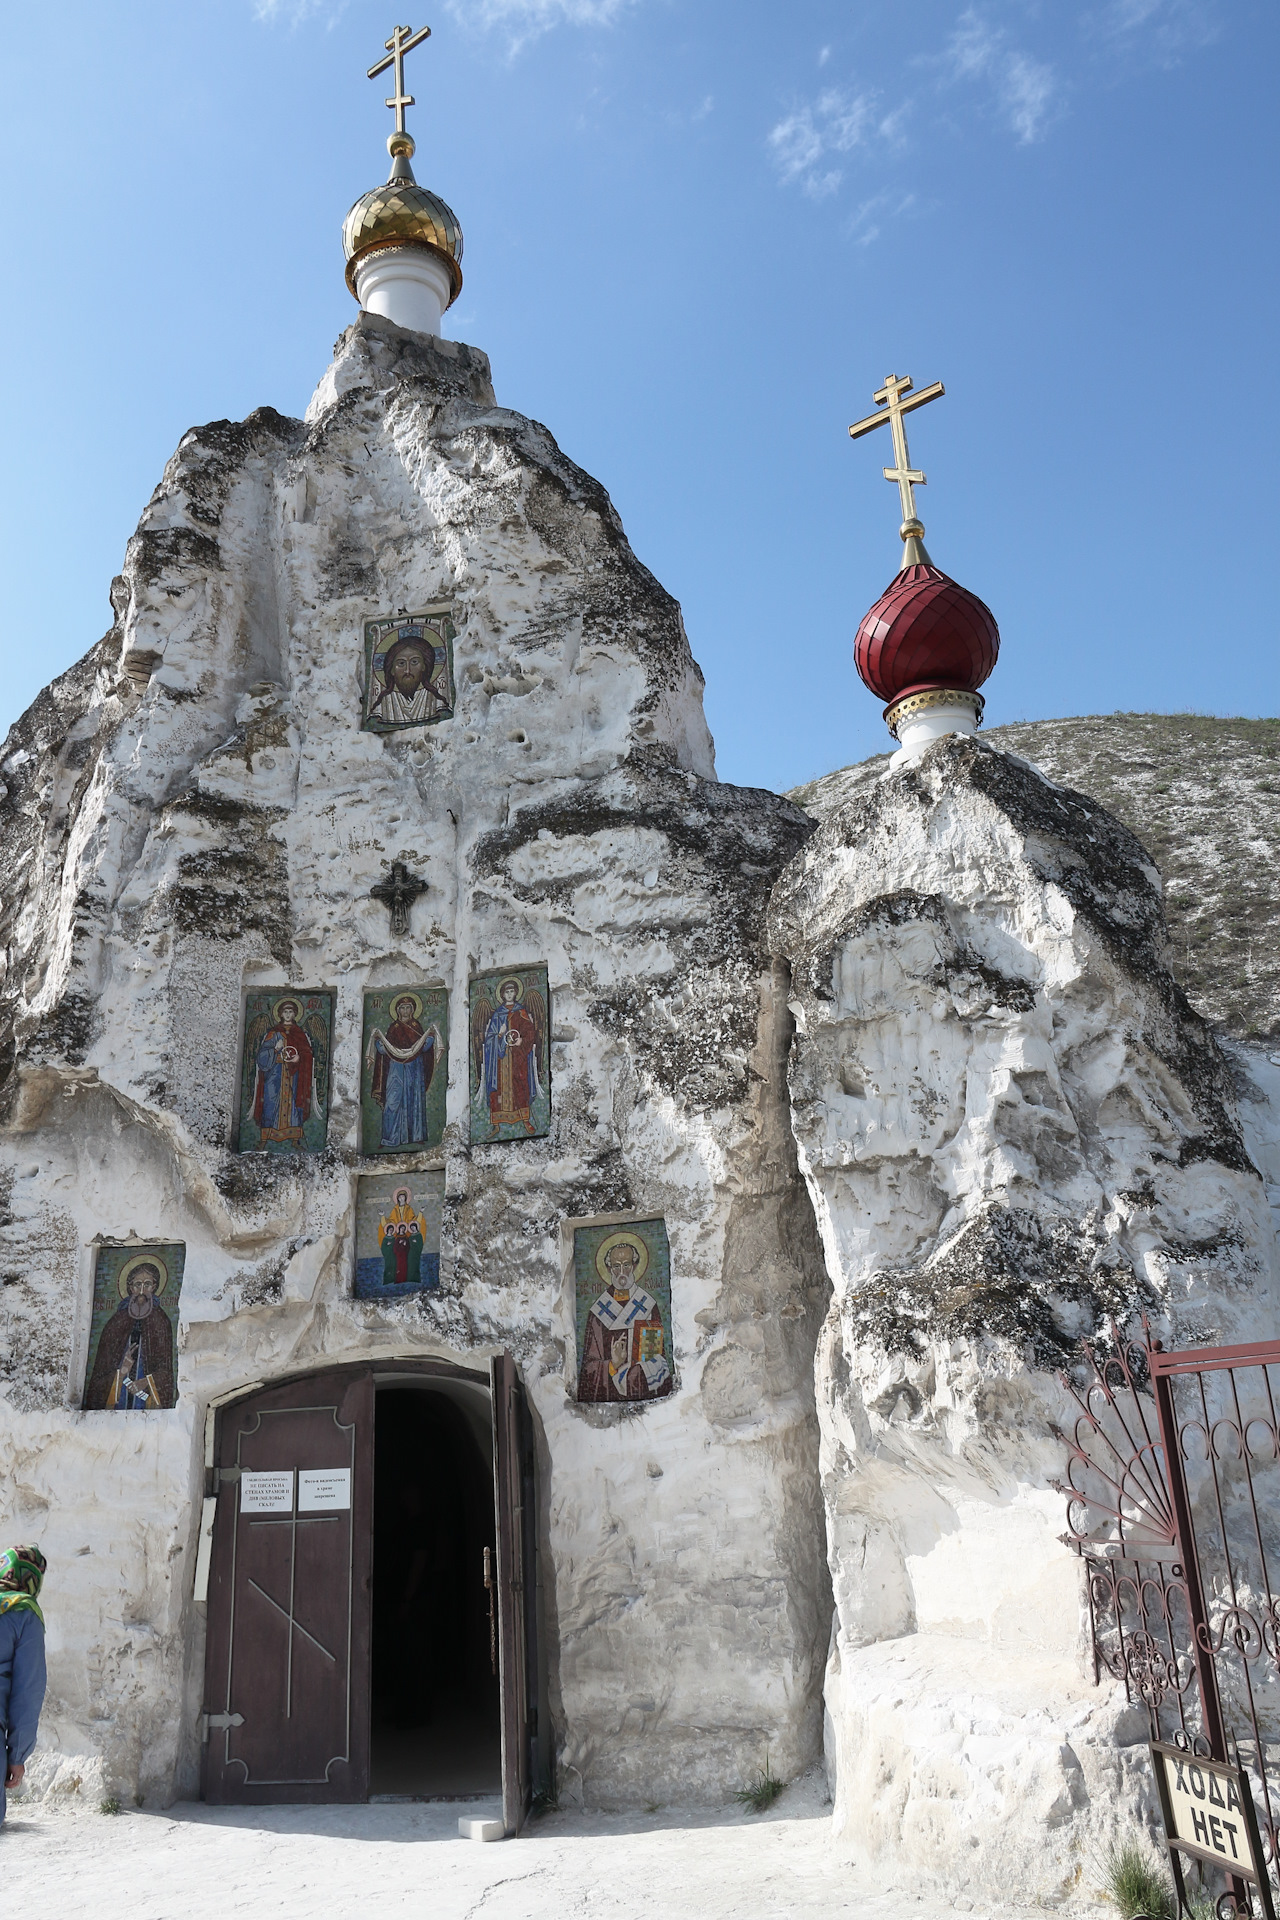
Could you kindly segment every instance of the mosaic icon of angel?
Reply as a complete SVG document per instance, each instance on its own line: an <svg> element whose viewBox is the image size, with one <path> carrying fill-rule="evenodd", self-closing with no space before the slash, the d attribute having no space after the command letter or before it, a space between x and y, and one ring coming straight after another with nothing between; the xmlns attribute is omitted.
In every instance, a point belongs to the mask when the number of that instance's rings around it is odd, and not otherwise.
<svg viewBox="0 0 1280 1920"><path fill-rule="evenodd" d="M446 608L434 608L420 614L368 622L365 629L365 705L363 725L366 730L383 731L437 722L452 716L455 702L452 657L453 627Z"/></svg>
<svg viewBox="0 0 1280 1920"><path fill-rule="evenodd" d="M247 999L239 1145L241 1151L265 1150L320 1151L324 1148L327 1129L328 1081L331 998L329 994L281 992L251 994Z"/></svg>
<svg viewBox="0 0 1280 1920"><path fill-rule="evenodd" d="M472 1111L472 1142L546 1135L550 1125L550 1072L548 1042L548 993L545 967L533 967L482 976L471 983Z"/></svg>

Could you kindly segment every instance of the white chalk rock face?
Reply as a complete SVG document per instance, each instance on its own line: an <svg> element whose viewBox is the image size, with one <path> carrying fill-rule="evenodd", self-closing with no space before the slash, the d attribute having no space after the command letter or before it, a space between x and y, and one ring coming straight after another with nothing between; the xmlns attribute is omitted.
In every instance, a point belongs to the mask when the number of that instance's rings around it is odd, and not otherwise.
<svg viewBox="0 0 1280 1920"><path fill-rule="evenodd" d="M827 1675L827 1750L839 1830L875 1865L903 1860L946 1887L1055 1902L1097 1880L1097 1859L1144 1798L1146 1714L1094 1679L1085 1655L1080 1564L1064 1544L1063 1441L1071 1406L1055 1370L1072 1366L1077 1340L1147 1311L1168 1345L1273 1337L1278 1275L1266 1191L1245 1147L1230 1070L1216 1042L1168 973L1158 877L1132 834L1091 802L975 739L941 740L915 766L868 781L829 814L774 889L769 939L793 964L792 1120L835 1290L816 1356L823 1484L837 1616Z"/></svg>
<svg viewBox="0 0 1280 1920"><path fill-rule="evenodd" d="M533 422L496 406L482 354L362 315L344 337L303 423L265 410L186 435L130 542L110 633L15 726L3 749L3 1164L11 1201L0 1254L0 1373L5 1395L0 1537L39 1537L47 1553L52 1686L36 1783L165 1796L195 1789L205 1646L192 1585L209 1402L309 1367L414 1354L475 1363L505 1346L518 1360L538 1425L540 1528L550 1696L564 1790L594 1802L719 1798L770 1763L792 1775L818 1754L830 1594L822 1547L811 1357L828 1290L790 1135L784 1078L791 1019L761 937L767 891L812 824L786 800L717 784L697 670L675 604L632 554L607 495ZM440 1288L391 1305L351 1298L363 990L408 981L448 988L452 1013ZM665 1216L672 1250L675 1393L637 1413L577 1405L563 1221L627 1211ZM185 1243L175 1408L141 1415L81 1411L96 1238ZM302 1157L233 1152L243 992L288 983L332 990L335 1040L327 1149ZM470 1146L466 983L477 970L535 961L550 969L554 1104L549 1138ZM447 600L454 610L457 709L449 722L381 736L360 729L363 622ZM369 890L401 855L430 886L401 937Z"/></svg>

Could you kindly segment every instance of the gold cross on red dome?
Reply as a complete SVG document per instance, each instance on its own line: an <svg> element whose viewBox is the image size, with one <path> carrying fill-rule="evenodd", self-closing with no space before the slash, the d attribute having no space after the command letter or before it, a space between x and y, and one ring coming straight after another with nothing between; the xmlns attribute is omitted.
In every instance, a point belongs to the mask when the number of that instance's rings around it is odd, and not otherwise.
<svg viewBox="0 0 1280 1920"><path fill-rule="evenodd" d="M404 77L404 55L428 38L432 30L426 26L414 34L410 27L396 25L392 35L384 44L389 55L367 70L370 80L393 66L395 94L384 103L396 112L396 132L405 133L405 108L416 103L414 97L406 93Z"/></svg>
<svg viewBox="0 0 1280 1920"><path fill-rule="evenodd" d="M912 392L912 379L891 374L873 398L878 404L878 411L849 426L850 437L856 439L888 421L892 432L896 466L883 468L885 479L898 483L903 517L902 537L905 541L913 534L917 537L925 531L917 519L913 487L927 483L925 473L910 467L904 419L906 413L944 394L944 384L938 381L917 392Z"/></svg>

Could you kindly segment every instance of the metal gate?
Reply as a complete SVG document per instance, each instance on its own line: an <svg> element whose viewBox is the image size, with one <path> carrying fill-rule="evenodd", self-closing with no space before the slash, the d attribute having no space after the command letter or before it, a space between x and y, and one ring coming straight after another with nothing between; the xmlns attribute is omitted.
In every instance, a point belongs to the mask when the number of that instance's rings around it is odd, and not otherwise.
<svg viewBox="0 0 1280 1920"><path fill-rule="evenodd" d="M1068 1445L1068 1531L1063 1537L1084 1559L1096 1679L1105 1669L1148 1706L1153 1736L1223 1761L1238 1754L1253 1780L1258 1819L1273 1878L1277 1877L1280 1793L1280 1342L1165 1352L1144 1322L1141 1338L1125 1338L1115 1330L1105 1353L1084 1345L1086 1383L1063 1382L1079 1409Z"/></svg>

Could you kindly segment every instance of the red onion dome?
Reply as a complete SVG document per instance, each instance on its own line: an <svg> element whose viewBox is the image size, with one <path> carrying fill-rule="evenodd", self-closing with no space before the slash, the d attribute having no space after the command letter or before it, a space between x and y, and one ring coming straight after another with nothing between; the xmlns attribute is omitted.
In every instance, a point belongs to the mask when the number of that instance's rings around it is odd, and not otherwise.
<svg viewBox="0 0 1280 1920"><path fill-rule="evenodd" d="M865 685L887 704L886 721L907 698L935 690L974 694L979 715L983 704L977 690L991 674L999 652L998 625L985 603L930 563L906 566L861 621L854 643L855 668Z"/></svg>

